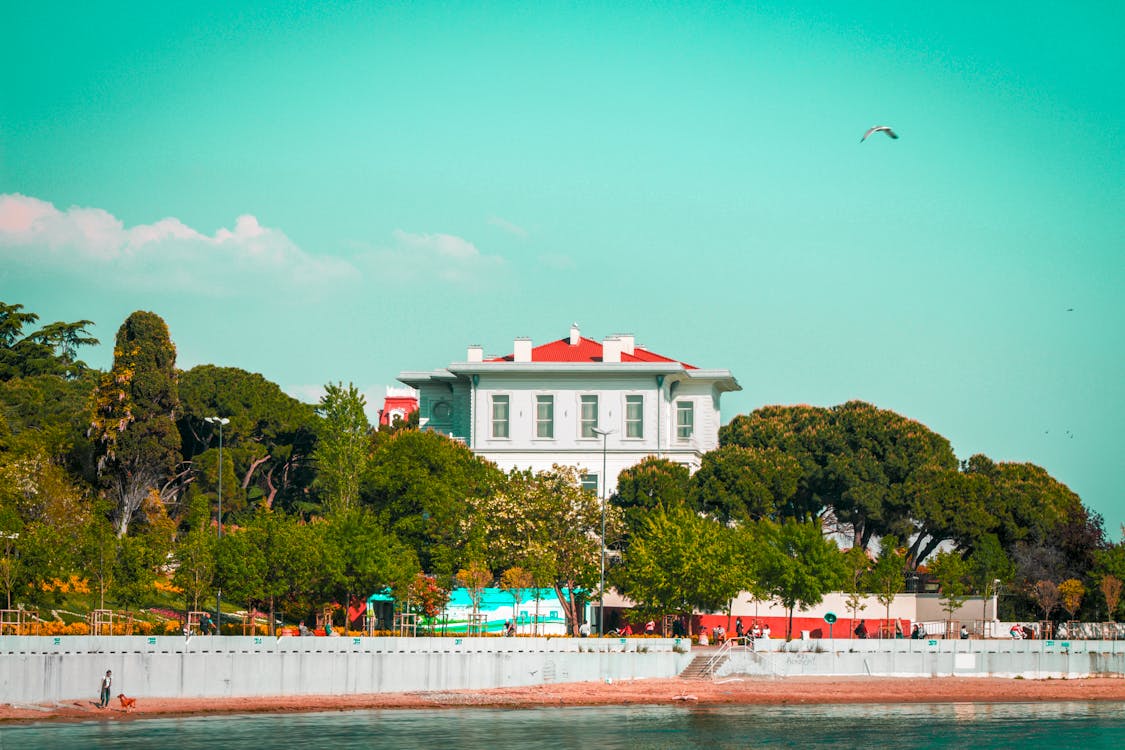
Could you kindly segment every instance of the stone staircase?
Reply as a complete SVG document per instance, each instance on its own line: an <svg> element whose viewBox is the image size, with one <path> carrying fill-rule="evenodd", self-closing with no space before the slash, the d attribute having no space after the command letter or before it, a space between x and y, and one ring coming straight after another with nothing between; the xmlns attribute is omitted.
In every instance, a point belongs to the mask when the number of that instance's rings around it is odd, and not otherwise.
<svg viewBox="0 0 1125 750"><path fill-rule="evenodd" d="M729 657L729 651L721 652L697 654L686 668L679 675L680 679L695 680L711 680L715 672Z"/></svg>

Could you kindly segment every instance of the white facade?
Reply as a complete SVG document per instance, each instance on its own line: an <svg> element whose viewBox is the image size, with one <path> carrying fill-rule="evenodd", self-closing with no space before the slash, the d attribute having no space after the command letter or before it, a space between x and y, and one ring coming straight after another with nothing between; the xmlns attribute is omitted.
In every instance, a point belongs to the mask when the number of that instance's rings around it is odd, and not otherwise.
<svg viewBox="0 0 1125 750"><path fill-rule="evenodd" d="M431 372L402 372L398 380L417 389L423 425L462 440L477 454L494 462L503 470L518 469L546 470L555 464L578 467L590 489L612 493L619 473L648 456L659 456L698 470L703 454L718 447L721 393L741 389L728 370L705 370L653 353L635 345L631 335L616 335L599 342L581 337L574 326L569 337L534 347L528 339L516 339L513 355L485 360L479 347L469 347L465 360ZM603 474L610 479L606 487L600 482ZM610 431L605 437L594 430Z"/></svg>

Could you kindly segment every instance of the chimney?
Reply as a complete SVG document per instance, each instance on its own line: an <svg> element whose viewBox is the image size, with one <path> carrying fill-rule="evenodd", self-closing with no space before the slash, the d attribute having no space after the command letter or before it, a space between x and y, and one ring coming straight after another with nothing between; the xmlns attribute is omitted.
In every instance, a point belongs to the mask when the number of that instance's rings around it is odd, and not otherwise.
<svg viewBox="0 0 1125 750"><path fill-rule="evenodd" d="M575 322L570 326L569 343L570 346L574 346L578 345L580 338L580 331L577 323Z"/></svg>
<svg viewBox="0 0 1125 750"><path fill-rule="evenodd" d="M469 346L467 350L467 362L472 363L479 363L483 361L483 346L474 344Z"/></svg>
<svg viewBox="0 0 1125 750"><path fill-rule="evenodd" d="M609 336L603 342L603 352L602 359L603 363L621 363L621 351L622 343L620 339L615 336Z"/></svg>
<svg viewBox="0 0 1125 750"><path fill-rule="evenodd" d="M634 354L635 339L633 334L616 334L621 343L621 352L630 356Z"/></svg>
<svg viewBox="0 0 1125 750"><path fill-rule="evenodd" d="M513 360L517 363L528 363L532 361L532 342L530 338L525 337L515 338L514 345L514 355Z"/></svg>

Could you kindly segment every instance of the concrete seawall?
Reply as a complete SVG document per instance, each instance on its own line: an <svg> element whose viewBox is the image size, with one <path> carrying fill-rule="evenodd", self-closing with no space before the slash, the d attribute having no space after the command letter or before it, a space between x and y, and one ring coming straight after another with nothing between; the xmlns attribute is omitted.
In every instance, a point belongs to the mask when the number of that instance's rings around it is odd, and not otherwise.
<svg viewBox="0 0 1125 750"><path fill-rule="evenodd" d="M732 648L729 658L714 671L717 678L738 675L761 677L814 676L862 676L941 677L947 676L1020 677L1028 679L1075 678L1098 676L1125 677L1125 641L975 640L823 640L758 643L755 652L742 648Z"/></svg>
<svg viewBox="0 0 1125 750"><path fill-rule="evenodd" d="M153 697L240 697L286 695L330 695L495 688L610 679L617 680L676 676L692 660L688 644L671 639L480 638L392 638L208 637L0 636L0 703L39 703L96 698L101 677L108 668L114 674L114 693Z"/></svg>

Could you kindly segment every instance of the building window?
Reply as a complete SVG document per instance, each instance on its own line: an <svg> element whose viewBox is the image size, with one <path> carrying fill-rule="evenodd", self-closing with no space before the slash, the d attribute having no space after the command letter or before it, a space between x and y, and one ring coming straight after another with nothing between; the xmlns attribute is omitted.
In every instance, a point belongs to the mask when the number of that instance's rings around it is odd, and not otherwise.
<svg viewBox="0 0 1125 750"><path fill-rule="evenodd" d="M677 437L681 439L687 439L692 437L694 425L694 404L690 401L677 401Z"/></svg>
<svg viewBox="0 0 1125 750"><path fill-rule="evenodd" d="M438 422L445 422L449 420L451 416L452 410L451 404L447 401L438 401L433 405L432 410L433 419Z"/></svg>
<svg viewBox="0 0 1125 750"><path fill-rule="evenodd" d="M599 476L596 474L582 474L580 480L582 489L590 492L595 495L597 495L599 486Z"/></svg>
<svg viewBox="0 0 1125 750"><path fill-rule="evenodd" d="M580 398L580 418L581 430L580 435L584 438L593 438L598 436L595 430L598 426L598 395L582 395Z"/></svg>
<svg viewBox="0 0 1125 750"><path fill-rule="evenodd" d="M550 395L538 395L536 398L536 438L553 438L554 434L554 397Z"/></svg>
<svg viewBox="0 0 1125 750"><path fill-rule="evenodd" d="M492 438L509 438L509 395L492 395Z"/></svg>
<svg viewBox="0 0 1125 750"><path fill-rule="evenodd" d="M626 395L625 423L625 438L644 438L643 412L644 400L643 395Z"/></svg>

